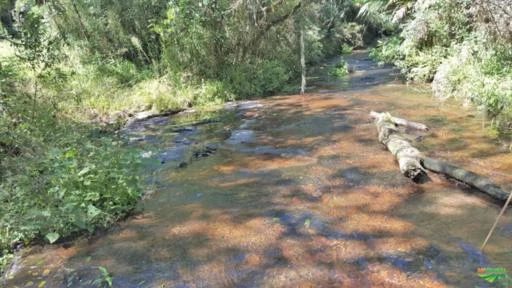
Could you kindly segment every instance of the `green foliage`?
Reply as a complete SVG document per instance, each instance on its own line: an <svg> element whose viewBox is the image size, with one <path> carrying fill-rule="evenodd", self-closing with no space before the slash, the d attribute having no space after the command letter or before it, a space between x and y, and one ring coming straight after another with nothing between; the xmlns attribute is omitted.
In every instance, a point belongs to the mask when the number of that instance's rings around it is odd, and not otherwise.
<svg viewBox="0 0 512 288"><path fill-rule="evenodd" d="M64 34L68 42L72 42L76 46L83 47L87 57L98 56L103 59L115 59L124 58L140 65L149 64L157 64L161 51L158 37L151 29L161 17L169 1L161 0L154 0L150 1L142 0L111 1L105 0L76 1L65 0L61 1L50 1L45 7L51 11L53 15L51 19L62 36Z"/></svg>
<svg viewBox="0 0 512 288"><path fill-rule="evenodd" d="M43 84L58 86L65 78L56 65L63 60L64 56L62 52L62 44L60 36L55 33L45 19L45 15L49 11L43 6L33 6L27 12L19 29L21 33L20 41L13 41L16 48L16 57L29 67L34 76L32 79L34 86L32 94L33 102L38 96L39 90Z"/></svg>
<svg viewBox="0 0 512 288"><path fill-rule="evenodd" d="M282 84L290 79L293 74L286 69L280 61L269 61L267 62L262 62L239 65L228 70L225 77L231 90L237 94L244 98L264 95L279 91Z"/></svg>
<svg viewBox="0 0 512 288"><path fill-rule="evenodd" d="M409 80L420 81L434 81L433 86L434 94L440 98L455 97L482 108L490 119L493 126L498 127L505 133L512 128L512 92L511 43L504 38L496 37L496 31L489 31L489 25L479 23L475 11L482 10L478 3L464 0L450 1L442 1L438 0L427 2L415 1L413 13L408 16L400 32L379 42L377 46L371 51L371 56L381 62L393 63L399 67Z"/></svg>
<svg viewBox="0 0 512 288"><path fill-rule="evenodd" d="M370 50L370 57L377 61L381 64L388 63L393 63L399 59L400 59L400 45L402 41L401 37L396 36L392 36L382 39L378 40L378 45Z"/></svg>
<svg viewBox="0 0 512 288"><path fill-rule="evenodd" d="M341 78L349 74L348 65L348 64L346 61L342 59L339 63L337 63L330 73L330 74Z"/></svg>
<svg viewBox="0 0 512 288"><path fill-rule="evenodd" d="M97 227L107 227L131 211L140 195L137 175L137 156L122 147L121 143L109 138L89 139L74 133L66 129L62 134L54 134L54 144L47 150L43 150L41 155L24 158L23 166L17 165L20 157L12 157L3 161L2 168L12 168L2 175L4 179L0 185L0 200L3 204L0 222L0 238L3 249L16 242L28 242L34 239L45 237L50 243L76 232L85 230L91 232Z"/></svg>
<svg viewBox="0 0 512 288"><path fill-rule="evenodd" d="M219 81L211 82L203 83L200 87L196 92L193 100L192 105L197 106L219 105L226 102L235 100L234 95L226 88L224 83Z"/></svg>
<svg viewBox="0 0 512 288"><path fill-rule="evenodd" d="M353 49L353 46L352 46L348 44L345 43L341 45L341 53L342 55L346 55L352 53Z"/></svg>
<svg viewBox="0 0 512 288"><path fill-rule="evenodd" d="M432 81L437 68L445 58L449 56L454 44L458 43L467 37L471 30L470 17L465 0L459 0L455 1L434 1L430 4L421 5L417 4L412 16L403 27L402 32L398 35L393 36L379 42L376 48L372 51L371 55L380 61L385 62L391 62L399 66L409 79L417 81Z"/></svg>
<svg viewBox="0 0 512 288"><path fill-rule="evenodd" d="M289 1L278 4L276 8L270 9L263 2L254 5L260 5L271 13L264 17L258 14L251 15L246 12L257 8L247 4L240 4L234 5L229 1L207 2L184 0L170 2L166 13L166 17L156 25L154 29L162 40L163 46L163 61L172 71L179 72L184 71L202 79L208 79L214 81L222 81L231 92L242 97L269 94L277 91L282 84L290 79L290 74L297 73L298 56L295 50L297 41L296 33L283 25L287 20L291 21L297 6L298 1ZM308 45L311 49L310 58L318 59L319 42L321 37L316 35L313 25L308 34ZM272 29L272 33L266 32Z"/></svg>
<svg viewBox="0 0 512 288"><path fill-rule="evenodd" d="M111 274L108 271L105 267L101 266L99 266L98 269L100 270L101 274L101 278L97 279L96 281L97 283L95 284L106 284L108 288L109 287L113 287L113 283Z"/></svg>
<svg viewBox="0 0 512 288"><path fill-rule="evenodd" d="M364 47L366 43L364 38L365 30L366 30L365 25L355 22L346 22L339 25L333 29L333 37L340 40L338 44L342 46L342 50L344 45L349 45L344 48L353 47ZM336 54L340 53L337 49Z"/></svg>
<svg viewBox="0 0 512 288"><path fill-rule="evenodd" d="M119 86L132 85L136 83L151 77L151 73L139 68L132 62L125 60L110 60L109 62L104 64L98 65L96 71L93 71L98 75L95 77L112 77L116 82Z"/></svg>
<svg viewBox="0 0 512 288"><path fill-rule="evenodd" d="M25 72L32 70L19 60L2 58L0 73L0 157L0 245L0 267L5 265L10 258L9 253L15 243L29 243L36 240L52 243L60 239L82 231L92 232L98 227L105 228L126 215L132 210L140 195L138 184L138 166L137 155L126 149L118 139L106 136L97 138L98 129L90 125L77 123L66 117L49 96L50 82L40 81L41 89L40 97L34 97L30 83L34 83L35 74Z"/></svg>
<svg viewBox="0 0 512 288"><path fill-rule="evenodd" d="M448 48L441 46L435 46L430 49L426 49L421 51L417 51L416 54L410 54L402 60L398 60L396 63L408 77L408 79L415 81L431 82L433 79L438 67L442 62L444 58L448 56L450 51Z"/></svg>
<svg viewBox="0 0 512 288"><path fill-rule="evenodd" d="M388 11L387 6L392 2L377 0L368 0L366 1L359 1L361 5L358 13L358 17L364 19L369 22L374 23L381 27L385 30L393 31L396 27L396 23L392 19L392 12Z"/></svg>
<svg viewBox="0 0 512 288"><path fill-rule="evenodd" d="M3 275L5 267L11 262L14 257L14 255L8 250L2 250L4 251L0 251L0 274L2 274Z"/></svg>
<svg viewBox="0 0 512 288"><path fill-rule="evenodd" d="M503 129L502 132L506 133L506 130L510 129L512 112L512 72L509 67L512 62L512 56L510 52L511 46L502 44L495 44L491 45L486 40L483 35L476 34L456 47L456 52L451 57L447 58L439 68L439 71L434 82L434 91L436 96L440 98L447 98L452 97L460 99L473 104L482 108L495 126Z"/></svg>

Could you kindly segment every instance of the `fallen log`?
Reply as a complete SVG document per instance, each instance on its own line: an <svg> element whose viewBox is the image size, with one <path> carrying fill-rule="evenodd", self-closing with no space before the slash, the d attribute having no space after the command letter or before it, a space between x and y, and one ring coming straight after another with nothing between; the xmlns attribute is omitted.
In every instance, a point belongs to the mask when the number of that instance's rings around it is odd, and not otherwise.
<svg viewBox="0 0 512 288"><path fill-rule="evenodd" d="M399 164L400 170L403 175L415 181L425 174L425 171L421 165L419 159L421 155L420 151L414 147L403 137L402 137L393 120L393 117L387 113L379 113L379 115L375 115L377 120L376 123L379 135L379 141L386 146L389 151L395 156Z"/></svg>
<svg viewBox="0 0 512 288"><path fill-rule="evenodd" d="M390 115L387 113L381 113L373 111L372 112L371 110L370 115L372 118L377 119L383 116L383 114L388 114L390 118L391 122L395 123L394 124L402 126L411 128L422 131L428 131L429 129L426 125L421 123L410 121L409 121L405 119L394 117Z"/></svg>
<svg viewBox="0 0 512 288"><path fill-rule="evenodd" d="M427 170L442 174L475 188L487 194L496 199L503 201L507 200L510 193L505 191L488 179L473 172L458 167L446 162L435 159L424 157L419 150L412 146L401 134L397 126L396 118L406 121L401 123L413 123L422 125L424 124L409 121L399 118L393 117L388 113L379 113L371 111L371 117L375 119L378 132L379 142L385 145L390 152L396 157L402 174L415 181L419 180L421 176L426 175ZM417 127L422 126L413 125Z"/></svg>
<svg viewBox="0 0 512 288"><path fill-rule="evenodd" d="M504 201L508 199L509 193L503 190L497 185L487 178L481 176L475 173L455 166L449 163L439 160L426 157L422 157L421 162L423 167L431 171L445 175L464 183L488 194L494 198Z"/></svg>

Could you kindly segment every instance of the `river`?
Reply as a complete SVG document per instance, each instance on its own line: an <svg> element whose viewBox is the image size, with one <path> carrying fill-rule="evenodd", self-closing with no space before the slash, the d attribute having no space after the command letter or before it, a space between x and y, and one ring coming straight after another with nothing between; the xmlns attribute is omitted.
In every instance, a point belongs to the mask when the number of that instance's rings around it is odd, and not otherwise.
<svg viewBox="0 0 512 288"><path fill-rule="evenodd" d="M329 75L330 63L317 69L309 80L312 88L304 95L289 95L227 104L226 108L206 114L209 120L193 126L198 113L183 113L177 116L155 118L132 125L126 133L132 144L144 150L146 193L134 215L106 232L59 245L35 246L20 253L5 283L7 287L104 287L111 279L114 287L489 287L476 274L477 267L503 267L512 272L512 214L505 214L483 254L478 250L500 209L500 204L479 192L438 175L430 174L431 182L415 184L400 174L394 158L377 140L376 128L369 118L369 111L388 111L396 116L427 124L431 129L426 133L410 131L411 142L428 156L443 159L489 177L506 189L512 189L512 154L503 143L489 136L479 113L456 102L439 102L431 96L429 88L403 84L395 68L376 66L364 52L356 52L347 58L353 73L343 80Z"/></svg>

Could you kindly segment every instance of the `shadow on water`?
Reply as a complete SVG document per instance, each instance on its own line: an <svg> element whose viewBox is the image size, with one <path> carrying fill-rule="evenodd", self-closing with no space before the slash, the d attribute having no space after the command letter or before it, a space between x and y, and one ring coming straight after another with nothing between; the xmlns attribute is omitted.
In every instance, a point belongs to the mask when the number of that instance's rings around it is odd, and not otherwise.
<svg viewBox="0 0 512 288"><path fill-rule="evenodd" d="M489 153L473 160L467 158L475 152L496 149L495 144L480 131L478 119L460 121L462 112L446 106L441 107L424 94L412 93L408 87L386 81L381 85L371 85L344 92L326 92L276 97L254 102L242 102L215 116L219 121L193 126L185 120L187 129L176 129L175 122L162 120L133 132L134 143L148 150L148 170L155 176L148 187L151 191L139 205L139 213L103 235L77 241L69 246L57 245L34 249L25 255L16 274L7 282L8 286L37 286L44 280L48 287L98 287L104 285L95 281L104 277L96 267L105 267L112 276L114 287L468 287L487 287L475 274L476 267L492 265L512 268L511 216L506 215L484 255L477 249L500 208L473 190L463 190L435 174L429 183L417 185L400 175L392 155L377 143L375 128L368 120L368 112L374 110L390 112L412 120L438 123L435 129L436 137L427 136L419 143L427 153L452 159L484 174L493 174L500 184L509 183L512 178L506 172L512 165L512 156L504 153ZM355 63L373 73L385 73L359 54ZM442 124L460 122L461 129L456 131ZM431 119L437 114L444 114L443 123ZM452 139L464 139L463 145Z"/></svg>

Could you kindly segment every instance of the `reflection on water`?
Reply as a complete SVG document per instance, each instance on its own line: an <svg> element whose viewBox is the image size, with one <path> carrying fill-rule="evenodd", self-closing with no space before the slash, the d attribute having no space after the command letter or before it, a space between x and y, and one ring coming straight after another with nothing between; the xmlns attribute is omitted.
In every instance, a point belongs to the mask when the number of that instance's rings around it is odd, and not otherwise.
<svg viewBox="0 0 512 288"><path fill-rule="evenodd" d="M348 61L357 72L345 81L352 88L339 91L340 82L321 77L317 82L317 91L303 96L284 96L227 106L227 111L214 116L218 120L177 130L175 120L158 122L132 132L136 144L147 149L154 144L147 171L152 171L151 192L140 204L139 213L106 233L87 240L79 240L71 244L34 248L23 257L22 267L7 284L13 286L81 287L101 287L99 266L105 267L111 273L115 287L462 287L486 286L475 275L476 268L482 266L502 266L512 270L512 216L506 214L483 255L478 248L498 213L499 206L487 197L436 175L427 183L418 185L401 176L392 155L378 144L375 129L368 116L369 110L387 111L408 119L425 123L432 127L431 132L410 139L429 156L445 159L491 178L506 188L511 189L512 155L502 150L500 144L485 136L478 117L452 103L439 103L426 94L393 80L394 70L388 67L380 69L367 60L364 54L357 54Z"/></svg>

